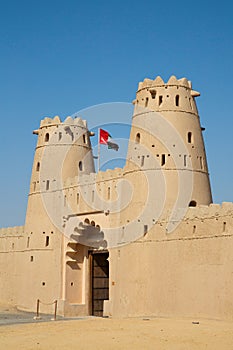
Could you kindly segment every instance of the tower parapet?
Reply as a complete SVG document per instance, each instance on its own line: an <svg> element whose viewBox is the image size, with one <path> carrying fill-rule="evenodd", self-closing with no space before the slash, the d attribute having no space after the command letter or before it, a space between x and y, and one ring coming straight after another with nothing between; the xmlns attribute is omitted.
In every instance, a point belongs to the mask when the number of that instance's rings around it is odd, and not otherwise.
<svg viewBox="0 0 233 350"><path fill-rule="evenodd" d="M166 84L159 75L155 80L147 79L139 83L138 90L136 94L136 100L134 100L134 104L137 104L142 107L149 108L155 111L159 112L168 110L181 111L197 115L197 110L195 101L195 97L200 96L199 92L192 90L192 83L185 78L178 79L172 75Z"/></svg>

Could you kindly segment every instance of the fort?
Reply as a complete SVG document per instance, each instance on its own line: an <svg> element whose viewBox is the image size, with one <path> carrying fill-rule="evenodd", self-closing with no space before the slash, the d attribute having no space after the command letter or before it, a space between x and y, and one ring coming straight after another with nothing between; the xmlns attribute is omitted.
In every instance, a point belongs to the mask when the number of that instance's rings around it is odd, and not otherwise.
<svg viewBox="0 0 233 350"><path fill-rule="evenodd" d="M88 129L86 120L68 117L62 123L58 116L42 119L39 129L32 131L38 138L32 170L25 225L0 229L0 302L16 305L20 310L35 311L37 298L42 301L41 312L51 312L50 302L58 300L58 314L66 316L88 315L116 317L158 316L198 317L233 320L233 302L232 298L233 280L233 203L213 204L205 148L202 134L204 130L200 123L195 99L200 95L186 78L178 79L173 75L166 84L160 76L154 80L146 79L139 84L134 103L134 110L125 167L95 172L91 141L92 134Z"/></svg>

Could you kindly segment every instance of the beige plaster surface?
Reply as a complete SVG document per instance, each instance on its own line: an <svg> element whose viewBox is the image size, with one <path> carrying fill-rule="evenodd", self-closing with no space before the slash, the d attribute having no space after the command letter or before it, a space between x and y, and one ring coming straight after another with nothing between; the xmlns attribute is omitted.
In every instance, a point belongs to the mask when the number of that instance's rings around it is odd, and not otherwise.
<svg viewBox="0 0 233 350"><path fill-rule="evenodd" d="M219 321L205 320L200 320L198 325L198 320L188 319L151 319L147 318L143 319L109 319L97 318L95 319L89 319L66 321L59 321L47 323L29 324L0 327L0 350L7 349L27 350L41 349L45 350L52 349L60 350L61 349L80 349L78 350L99 349L150 349L195 350L193 349L229 350L233 348L233 323L228 323Z"/></svg>

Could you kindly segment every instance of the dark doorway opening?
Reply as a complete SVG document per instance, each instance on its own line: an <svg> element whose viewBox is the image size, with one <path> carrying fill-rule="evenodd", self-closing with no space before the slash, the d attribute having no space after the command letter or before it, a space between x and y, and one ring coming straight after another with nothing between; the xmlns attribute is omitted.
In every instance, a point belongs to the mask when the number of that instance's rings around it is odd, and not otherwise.
<svg viewBox="0 0 233 350"><path fill-rule="evenodd" d="M109 260L108 262L109 252L91 252L92 258L92 315L100 317L103 317L104 301L109 299Z"/></svg>

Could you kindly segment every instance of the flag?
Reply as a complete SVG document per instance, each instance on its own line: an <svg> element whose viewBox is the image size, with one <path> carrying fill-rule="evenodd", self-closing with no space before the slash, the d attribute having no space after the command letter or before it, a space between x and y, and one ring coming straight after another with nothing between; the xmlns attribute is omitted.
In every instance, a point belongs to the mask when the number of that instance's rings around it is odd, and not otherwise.
<svg viewBox="0 0 233 350"><path fill-rule="evenodd" d="M111 141L109 141L109 138L113 138L111 136L106 130L100 129L99 132L100 133L99 136L99 142L100 144L104 144L108 146L108 149L112 149L116 151L120 150L119 149L119 145Z"/></svg>
<svg viewBox="0 0 233 350"><path fill-rule="evenodd" d="M108 139L108 138L112 136L106 131L102 129L100 129L99 132L100 132L99 137L99 142L100 144L104 144L107 145Z"/></svg>
<svg viewBox="0 0 233 350"><path fill-rule="evenodd" d="M108 149L112 149L118 151L119 147L119 145L110 141L107 142L108 148Z"/></svg>

